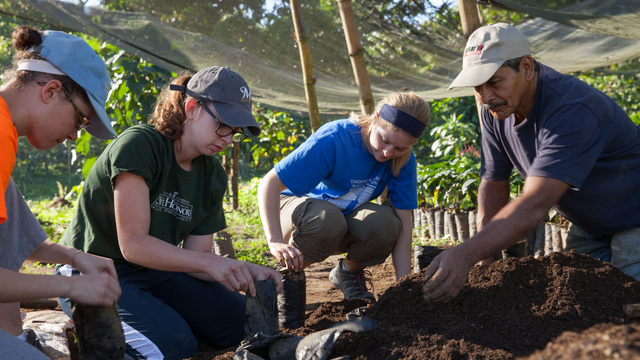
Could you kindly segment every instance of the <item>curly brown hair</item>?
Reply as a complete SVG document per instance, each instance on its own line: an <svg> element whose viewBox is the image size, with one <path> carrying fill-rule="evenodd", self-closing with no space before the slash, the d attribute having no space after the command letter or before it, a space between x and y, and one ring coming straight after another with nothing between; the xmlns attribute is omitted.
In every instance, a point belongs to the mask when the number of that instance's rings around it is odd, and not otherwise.
<svg viewBox="0 0 640 360"><path fill-rule="evenodd" d="M191 97L180 91L173 91L169 88L171 84L186 86L194 74L192 71L186 70L180 73L169 83L164 86L156 103L153 114L150 115L148 123L155 125L155 129L162 134L169 140L175 140L181 137L183 133L183 126L186 119L185 104Z"/></svg>
<svg viewBox="0 0 640 360"><path fill-rule="evenodd" d="M65 75L58 75L26 70L17 70L18 65L18 61L28 59L46 60L38 53L34 51L28 51L33 47L41 44L43 40L43 35L41 31L35 28L27 26L20 26L12 32L12 45L17 51L14 55L12 61L12 68L5 71L4 75L5 83L9 88L21 90L28 84L34 82L44 82L52 80L57 80L61 82L62 86L69 94L79 96L84 103L90 104L88 96L85 90L73 80L69 77Z"/></svg>

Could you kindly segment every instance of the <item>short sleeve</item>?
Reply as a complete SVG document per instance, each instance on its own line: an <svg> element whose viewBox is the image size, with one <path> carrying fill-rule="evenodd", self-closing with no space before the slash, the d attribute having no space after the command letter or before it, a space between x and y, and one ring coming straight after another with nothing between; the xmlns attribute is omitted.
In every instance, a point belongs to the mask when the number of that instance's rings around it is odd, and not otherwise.
<svg viewBox="0 0 640 360"><path fill-rule="evenodd" d="M579 188L591 171L607 143L607 136L601 131L597 117L586 107L582 105L564 107L554 114L543 124L538 137L538 146L537 155L527 175L534 176L553 178L567 183L574 187Z"/></svg>
<svg viewBox="0 0 640 360"><path fill-rule="evenodd" d="M112 184L112 189L114 186L114 181L116 176L122 173L127 172L140 176L145 180L147 186L151 188L153 182L153 178L159 163L157 159L158 153L157 144L140 132L131 131L123 134L116 140L117 144L110 148L107 157L106 165Z"/></svg>
<svg viewBox="0 0 640 360"><path fill-rule="evenodd" d="M397 177L390 177L388 184L388 198L396 209L409 210L414 209L418 207L417 200L417 179L416 160L412 150L410 158L406 165L401 169Z"/></svg>
<svg viewBox="0 0 640 360"><path fill-rule="evenodd" d="M309 193L322 181L333 173L334 164L336 163L336 145L334 144L335 138L332 136L323 136L308 139L299 147L277 164L274 168L278 176L285 186L296 196L302 196Z"/></svg>

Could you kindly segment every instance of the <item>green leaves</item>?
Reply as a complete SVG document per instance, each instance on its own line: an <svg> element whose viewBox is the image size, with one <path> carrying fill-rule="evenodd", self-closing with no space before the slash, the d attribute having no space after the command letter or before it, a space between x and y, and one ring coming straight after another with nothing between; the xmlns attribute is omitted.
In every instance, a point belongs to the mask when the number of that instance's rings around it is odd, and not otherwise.
<svg viewBox="0 0 640 360"><path fill-rule="evenodd" d="M254 107L254 115L261 126L261 133L259 139L250 149L255 166L260 167L264 164L269 165L263 170L267 171L275 164L281 160L306 140L310 131L310 127L308 119L295 119L289 114L264 108Z"/></svg>
<svg viewBox="0 0 640 360"><path fill-rule="evenodd" d="M418 190L419 200L424 202L431 207L439 207L459 209L463 209L475 207L477 203L477 189L480 183L479 170L480 164L478 159L468 154L456 157L452 156L446 157L444 161L424 166L419 165L417 169L418 175Z"/></svg>
<svg viewBox="0 0 640 360"><path fill-rule="evenodd" d="M458 115L454 112L443 124L432 129L430 133L434 137L435 141L431 146L433 156L438 157L460 154L465 148L472 147L477 148L477 128L474 124L463 121L463 115Z"/></svg>

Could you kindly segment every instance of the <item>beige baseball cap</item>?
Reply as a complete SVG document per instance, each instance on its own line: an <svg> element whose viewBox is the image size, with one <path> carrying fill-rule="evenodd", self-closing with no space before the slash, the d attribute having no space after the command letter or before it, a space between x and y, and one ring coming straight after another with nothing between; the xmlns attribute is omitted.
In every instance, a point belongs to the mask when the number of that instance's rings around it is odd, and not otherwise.
<svg viewBox="0 0 640 360"><path fill-rule="evenodd" d="M523 34L516 28L506 23L498 23L481 27L474 32L469 38L467 42L463 57L463 69L449 87L449 90L456 87L472 87L481 85L488 81L498 69L502 66L505 61L531 54L530 46L529 42Z"/></svg>

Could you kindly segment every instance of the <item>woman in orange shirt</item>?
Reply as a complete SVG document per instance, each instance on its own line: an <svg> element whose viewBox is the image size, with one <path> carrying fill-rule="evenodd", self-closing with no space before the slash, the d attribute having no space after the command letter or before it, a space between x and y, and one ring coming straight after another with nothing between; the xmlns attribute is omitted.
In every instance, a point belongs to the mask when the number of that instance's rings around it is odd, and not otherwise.
<svg viewBox="0 0 640 360"><path fill-rule="evenodd" d="M105 110L106 101L110 87L110 78L104 62L83 39L62 32L52 31L41 32L33 28L22 26L14 31L12 44L18 50L13 59L13 68L4 74L4 83L0 88L0 290L0 358L23 359L40 359L42 354L34 353L15 337L25 340L26 334L22 330L18 302L51 297L69 297L81 303L93 305L113 306L121 294L113 262L109 259L90 255L78 250L48 241L39 226L10 177L15 161L18 136L25 136L30 143L39 150L46 150L67 140L76 141L78 131L85 129L97 138L116 138ZM30 260L69 264L82 271L85 276L70 277L21 274L17 272L16 264L21 265L27 255Z"/></svg>

